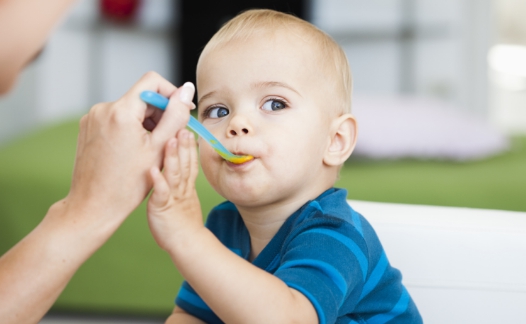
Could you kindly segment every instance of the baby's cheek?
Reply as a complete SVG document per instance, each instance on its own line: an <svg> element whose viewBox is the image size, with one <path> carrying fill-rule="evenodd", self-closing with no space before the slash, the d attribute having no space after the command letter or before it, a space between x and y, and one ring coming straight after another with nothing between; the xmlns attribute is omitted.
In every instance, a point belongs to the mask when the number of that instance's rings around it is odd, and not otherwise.
<svg viewBox="0 0 526 324"><path fill-rule="evenodd" d="M210 172L213 168L213 159L209 152L207 152L204 150L200 150L199 153L199 160L202 168L204 172Z"/></svg>
<svg viewBox="0 0 526 324"><path fill-rule="evenodd" d="M219 181L218 180L219 173L218 171L218 167L214 166L214 162L212 158L206 154L200 154L200 161L202 170L205 177L211 186L217 191L218 187L217 185Z"/></svg>

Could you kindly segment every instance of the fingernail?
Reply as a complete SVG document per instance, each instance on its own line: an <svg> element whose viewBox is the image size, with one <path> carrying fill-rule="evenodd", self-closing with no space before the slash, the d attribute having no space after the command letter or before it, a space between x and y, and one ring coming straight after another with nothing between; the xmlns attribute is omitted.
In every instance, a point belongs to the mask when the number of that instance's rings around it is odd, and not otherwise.
<svg viewBox="0 0 526 324"><path fill-rule="evenodd" d="M182 102L187 104L191 104L195 92L195 88L192 82L186 82L182 87L180 93L179 92L179 97Z"/></svg>

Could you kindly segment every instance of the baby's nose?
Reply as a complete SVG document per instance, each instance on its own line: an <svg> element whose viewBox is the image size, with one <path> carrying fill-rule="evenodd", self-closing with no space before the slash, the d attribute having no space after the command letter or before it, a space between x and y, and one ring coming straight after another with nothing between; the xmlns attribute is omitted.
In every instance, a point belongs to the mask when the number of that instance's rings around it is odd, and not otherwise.
<svg viewBox="0 0 526 324"><path fill-rule="evenodd" d="M239 131L241 131L240 133L248 134L249 132L250 131L246 128L243 128ZM230 132L231 135L236 136L238 133L239 132L233 129L231 129Z"/></svg>
<svg viewBox="0 0 526 324"><path fill-rule="evenodd" d="M246 118L238 115L239 116L234 116L231 120L229 126L227 130L227 136L230 137L241 135L247 135L254 132L250 124Z"/></svg>

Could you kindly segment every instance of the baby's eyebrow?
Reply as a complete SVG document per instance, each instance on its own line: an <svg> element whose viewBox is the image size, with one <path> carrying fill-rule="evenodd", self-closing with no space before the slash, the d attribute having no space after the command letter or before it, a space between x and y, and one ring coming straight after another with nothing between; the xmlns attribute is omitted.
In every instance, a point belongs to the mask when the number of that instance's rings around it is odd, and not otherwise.
<svg viewBox="0 0 526 324"><path fill-rule="evenodd" d="M283 87L288 89L294 92L300 96L301 98L301 94L295 89L291 86L287 84L282 82L272 81L264 81L262 82L257 82L252 84L251 87L253 88L272 87Z"/></svg>
<svg viewBox="0 0 526 324"><path fill-rule="evenodd" d="M283 82L273 81L262 81L260 82L252 83L251 88L255 88L276 87L283 87L288 89L294 92L300 96L301 97L302 97L300 93L295 89L291 86ZM216 94L217 91L211 91L200 98L197 105L199 108L199 104L204 100Z"/></svg>
<svg viewBox="0 0 526 324"><path fill-rule="evenodd" d="M212 91L202 96L198 101L197 107L198 105L199 107L200 102L209 97L210 97L216 93L216 91Z"/></svg>

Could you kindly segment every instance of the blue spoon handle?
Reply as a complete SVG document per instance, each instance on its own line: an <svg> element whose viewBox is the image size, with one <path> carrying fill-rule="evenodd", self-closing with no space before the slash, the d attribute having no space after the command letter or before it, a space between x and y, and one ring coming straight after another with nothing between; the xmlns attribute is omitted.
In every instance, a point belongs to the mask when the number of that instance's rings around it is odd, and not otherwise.
<svg viewBox="0 0 526 324"><path fill-rule="evenodd" d="M215 150L220 151L227 157L238 157L227 150L206 128L196 119L191 115L187 126L208 142ZM169 100L165 97L155 92L151 91L144 91L140 94L140 98L145 102L162 110L165 110L168 104Z"/></svg>

